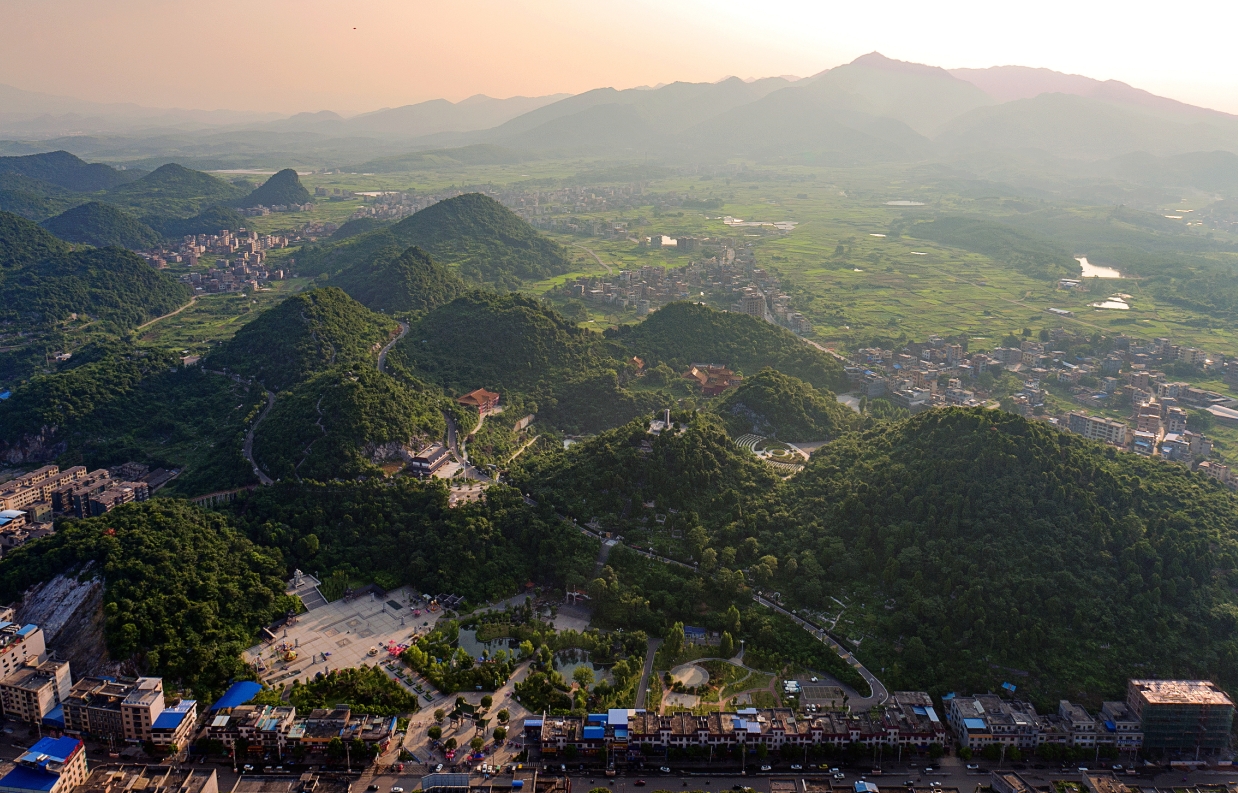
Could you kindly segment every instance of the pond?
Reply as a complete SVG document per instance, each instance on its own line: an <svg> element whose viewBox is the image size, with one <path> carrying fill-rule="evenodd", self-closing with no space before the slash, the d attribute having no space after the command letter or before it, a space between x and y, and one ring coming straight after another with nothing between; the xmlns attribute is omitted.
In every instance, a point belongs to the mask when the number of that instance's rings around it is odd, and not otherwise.
<svg viewBox="0 0 1238 793"><path fill-rule="evenodd" d="M570 684L577 668L584 667L591 669L594 675L595 684L605 681L613 684L613 679L608 669L593 664L587 651L579 650L564 650L555 654L555 669Z"/></svg>
<svg viewBox="0 0 1238 793"><path fill-rule="evenodd" d="M502 638L487 642L479 642L476 637L476 630L470 630L460 629L458 645L476 659L481 659L483 651L488 651L491 657L499 650L506 650L510 648L511 639Z"/></svg>
<svg viewBox="0 0 1238 793"><path fill-rule="evenodd" d="M1075 257L1082 269L1082 277L1087 278L1118 279L1123 277L1119 270L1112 268L1089 263L1086 257Z"/></svg>

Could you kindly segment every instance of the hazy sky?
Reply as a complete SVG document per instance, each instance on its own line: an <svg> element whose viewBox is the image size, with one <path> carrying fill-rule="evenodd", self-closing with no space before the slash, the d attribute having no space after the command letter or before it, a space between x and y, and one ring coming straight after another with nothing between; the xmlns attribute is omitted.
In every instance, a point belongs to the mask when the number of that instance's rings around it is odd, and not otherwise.
<svg viewBox="0 0 1238 793"><path fill-rule="evenodd" d="M100 101L127 101L156 106L294 111L330 109L346 114L442 97L455 101L479 92L498 97L580 91L607 85L620 88L678 80L713 81L726 76L810 75L875 49L895 58L951 67L979 67L1012 63L1122 80L1161 94L1238 113L1238 65L1232 55L1238 3L1207 1L1181 4L1090 1L817 0L367 0L0 0L0 84Z"/></svg>

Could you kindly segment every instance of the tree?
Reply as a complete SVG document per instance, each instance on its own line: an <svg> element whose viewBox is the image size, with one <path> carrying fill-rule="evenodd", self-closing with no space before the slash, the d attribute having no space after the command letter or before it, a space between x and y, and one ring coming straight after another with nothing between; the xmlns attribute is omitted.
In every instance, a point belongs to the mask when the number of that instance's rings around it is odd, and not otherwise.
<svg viewBox="0 0 1238 793"><path fill-rule="evenodd" d="M733 638L729 631L723 631L721 638L719 652L720 656L724 658L730 658L734 656L735 652L735 647Z"/></svg>
<svg viewBox="0 0 1238 793"><path fill-rule="evenodd" d="M482 698L480 703L482 708L489 709L493 704L493 697L490 695L484 695Z"/></svg>
<svg viewBox="0 0 1238 793"><path fill-rule="evenodd" d="M506 724L510 718L510 714L507 709L503 709L498 712L497 717L500 723Z"/></svg>
<svg viewBox="0 0 1238 793"><path fill-rule="evenodd" d="M440 708L435 710L433 715L434 719L437 723L441 723L444 719L446 715L446 711Z"/></svg>
<svg viewBox="0 0 1238 793"><path fill-rule="evenodd" d="M441 739L442 733L442 728L437 725L433 725L427 731L427 735L429 739L436 742Z"/></svg>
<svg viewBox="0 0 1238 793"><path fill-rule="evenodd" d="M485 743L484 739L479 736L473 738L470 742L470 746L475 753L481 750Z"/></svg>
<svg viewBox="0 0 1238 793"><path fill-rule="evenodd" d="M726 611L724 619L724 623L727 631L731 633L733 637L739 634L741 625L741 619L739 610L733 603Z"/></svg>
<svg viewBox="0 0 1238 793"><path fill-rule="evenodd" d="M587 690L595 683L595 677L593 671L589 666L582 665L577 667L573 674L573 680L583 689Z"/></svg>
<svg viewBox="0 0 1238 793"><path fill-rule="evenodd" d="M944 750L942 744L933 741L928 748L928 752L930 759L936 760L943 756Z"/></svg>
<svg viewBox="0 0 1238 793"><path fill-rule="evenodd" d="M665 647L669 655L673 658L677 657L682 653L685 640L684 627L682 622L675 622L668 630L665 639Z"/></svg>
<svg viewBox="0 0 1238 793"><path fill-rule="evenodd" d="M342 740L338 737L334 737L328 743L326 749L327 754L330 759L337 761L345 758L346 754L346 749Z"/></svg>
<svg viewBox="0 0 1238 793"><path fill-rule="evenodd" d="M500 742L506 739L507 735L507 731L506 728L500 726L495 728L492 734L495 741Z"/></svg>
<svg viewBox="0 0 1238 793"><path fill-rule="evenodd" d="M531 641L525 639L519 646L520 656L523 658L529 658L534 654L535 650Z"/></svg>
<svg viewBox="0 0 1238 793"><path fill-rule="evenodd" d="M449 751L453 751L457 748L458 744L457 740L454 738L448 738L444 744L445 748Z"/></svg>

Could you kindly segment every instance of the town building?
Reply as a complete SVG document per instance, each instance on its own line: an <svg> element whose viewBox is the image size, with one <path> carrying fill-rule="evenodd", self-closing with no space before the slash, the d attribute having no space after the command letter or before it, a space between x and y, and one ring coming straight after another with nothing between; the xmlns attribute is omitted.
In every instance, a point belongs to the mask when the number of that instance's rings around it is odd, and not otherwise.
<svg viewBox="0 0 1238 793"><path fill-rule="evenodd" d="M456 400L458 404L468 407L473 407L483 414L493 411L498 405L500 398L500 394L489 391L483 388L479 388L462 396Z"/></svg>
<svg viewBox="0 0 1238 793"><path fill-rule="evenodd" d="M6 716L31 724L38 724L70 695L71 679L70 667L67 661L49 660L39 663L33 658L12 674L0 679L0 703Z"/></svg>
<svg viewBox="0 0 1238 793"><path fill-rule="evenodd" d="M716 364L705 364L693 364L685 375L685 379L694 379L701 388L703 394L707 396L716 396L733 387L737 387L742 381L743 377L724 366Z"/></svg>
<svg viewBox="0 0 1238 793"><path fill-rule="evenodd" d="M164 708L151 725L149 733L151 742L159 749L171 751L173 747L177 749L185 748L190 741L197 719L196 701L185 699L174 705Z"/></svg>
<svg viewBox="0 0 1238 793"><path fill-rule="evenodd" d="M13 769L0 780L0 793L66 793L87 780L88 772L85 745L76 738L66 736L59 738L44 737L16 759Z"/></svg>
<svg viewBox="0 0 1238 793"><path fill-rule="evenodd" d="M1125 423L1098 416L1091 416L1081 411L1073 411L1068 414L1068 421L1067 428L1070 432L1081 435L1086 438L1099 441L1116 446L1125 447L1127 440L1127 433L1128 427Z"/></svg>
<svg viewBox="0 0 1238 793"><path fill-rule="evenodd" d="M45 636L41 628L32 624L21 626L11 622L0 621L0 680L6 679L30 662L40 663L45 660L46 654Z"/></svg>
<svg viewBox="0 0 1238 793"><path fill-rule="evenodd" d="M1000 745L1027 750L1035 749L1040 743L1041 721L1031 703L1006 700L991 694L966 697L949 694L942 698L947 721L959 744L974 751L990 745Z"/></svg>
<svg viewBox="0 0 1238 793"><path fill-rule="evenodd" d="M219 793L218 776L215 769L203 767L196 769L192 766L181 768L165 765L141 765L114 766L98 769L90 772L85 782L76 787L72 793Z"/></svg>
<svg viewBox="0 0 1238 793"><path fill-rule="evenodd" d="M125 738L130 741L146 741L151 739L151 732L154 722L161 714L165 707L162 678L154 677L139 677L134 682L130 690L121 702L120 707Z"/></svg>
<svg viewBox="0 0 1238 793"><path fill-rule="evenodd" d="M164 707L161 678L124 678L88 677L74 683L63 705L66 734L89 736L97 740L122 741L143 741L150 738L150 728Z"/></svg>
<svg viewBox="0 0 1238 793"><path fill-rule="evenodd" d="M1127 703L1132 714L1139 719L1143 735L1142 748L1169 752L1216 753L1227 748L1233 723L1234 704L1230 697L1211 681L1193 680L1131 680L1128 685Z"/></svg>
<svg viewBox="0 0 1238 793"><path fill-rule="evenodd" d="M429 476L447 464L450 460L450 453L446 446L438 441L427 446L412 456L409 466L410 471L421 476Z"/></svg>

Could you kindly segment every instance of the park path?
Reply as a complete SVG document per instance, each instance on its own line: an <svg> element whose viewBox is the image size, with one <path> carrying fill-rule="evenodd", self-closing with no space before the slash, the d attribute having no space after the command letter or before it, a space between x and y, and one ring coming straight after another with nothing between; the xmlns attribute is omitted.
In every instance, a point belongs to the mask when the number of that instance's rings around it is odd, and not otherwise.
<svg viewBox="0 0 1238 793"><path fill-rule="evenodd" d="M150 320L138 326L135 331L139 331L162 320L178 314L196 303L199 297L194 295L191 300L173 311Z"/></svg>
<svg viewBox="0 0 1238 793"><path fill-rule="evenodd" d="M640 709L645 708L649 686L656 654L664 641L659 638L649 638L648 647L640 681L638 685L635 708Z"/></svg>

